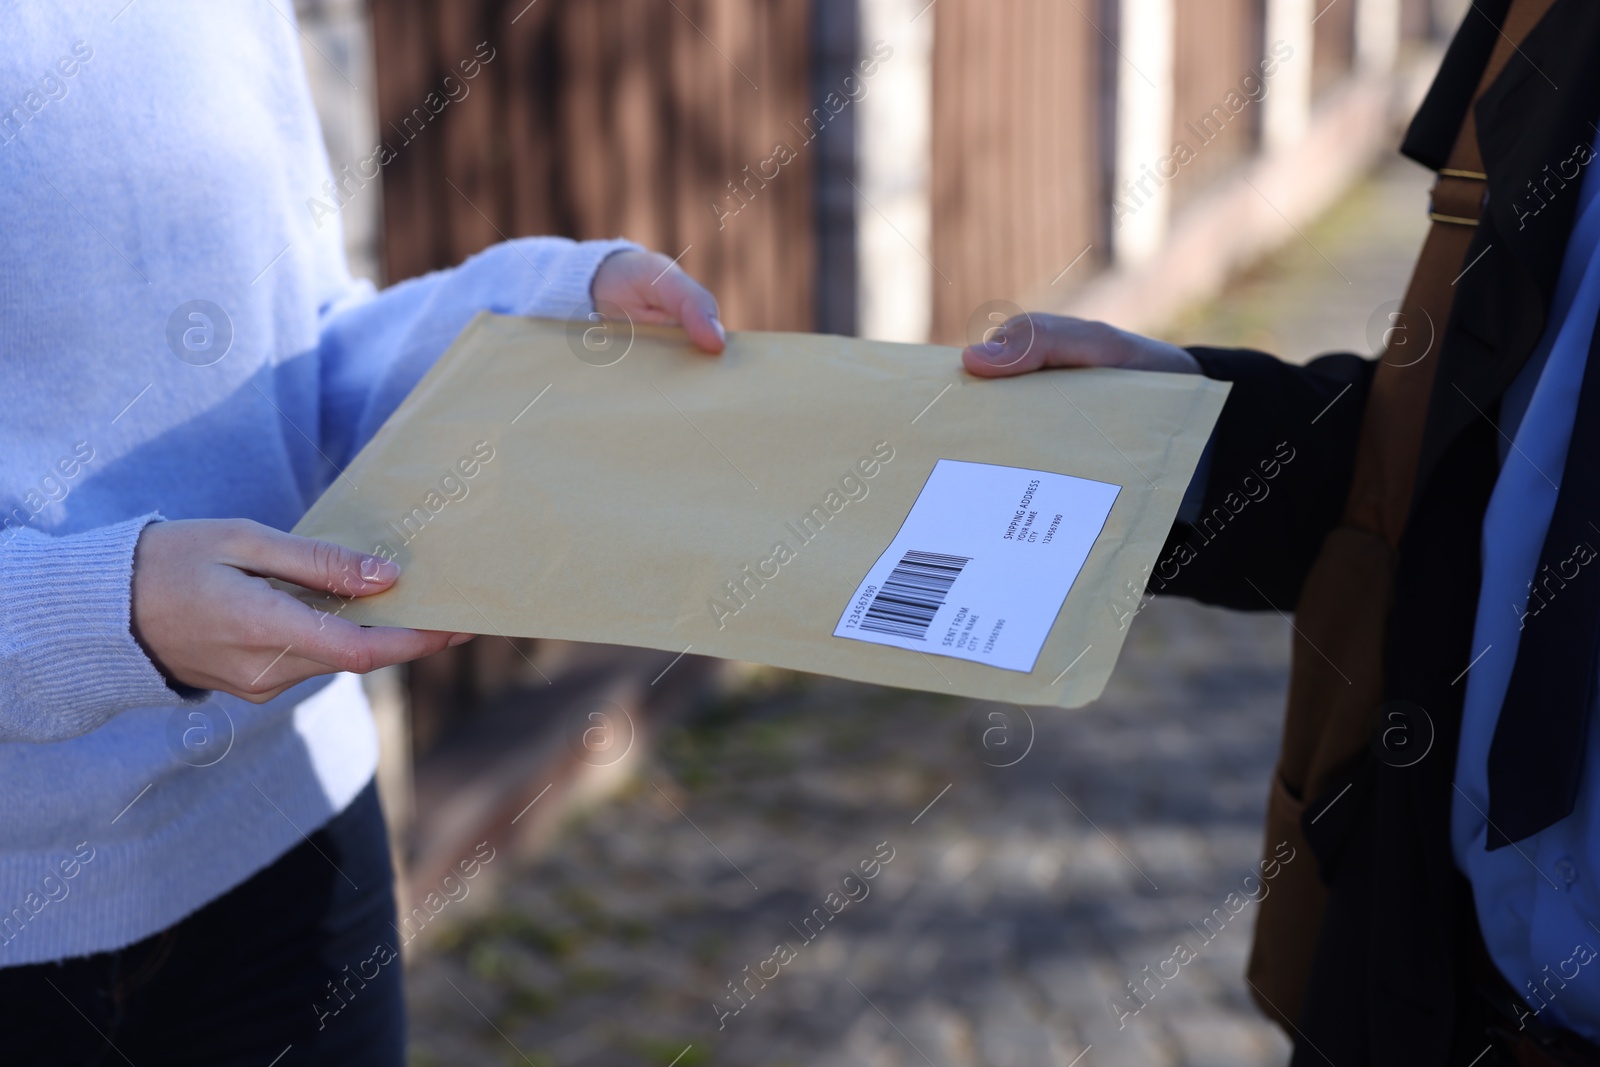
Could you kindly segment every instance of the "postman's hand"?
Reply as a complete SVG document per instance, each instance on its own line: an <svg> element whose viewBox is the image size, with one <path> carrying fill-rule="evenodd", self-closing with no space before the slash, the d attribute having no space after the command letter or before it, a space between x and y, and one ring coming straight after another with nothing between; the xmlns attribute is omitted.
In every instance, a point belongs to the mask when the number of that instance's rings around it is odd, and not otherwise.
<svg viewBox="0 0 1600 1067"><path fill-rule="evenodd" d="M720 354L725 346L725 331L719 320L716 300L708 290L659 252L622 251L603 260L592 281L591 294L597 305L608 303L621 309L636 322L683 326L694 343L706 352Z"/></svg>
<svg viewBox="0 0 1600 1067"><path fill-rule="evenodd" d="M155 523L145 527L136 546L132 590L132 633L168 678L195 688L220 690L259 704L313 676L343 671L365 673L381 666L415 659L468 640L470 635L383 627L364 628L335 614L316 611L265 581L269 577L347 598L371 595L390 589L400 572L394 563L325 542L287 534L248 520L192 520Z"/></svg>
<svg viewBox="0 0 1600 1067"><path fill-rule="evenodd" d="M980 343L965 348L962 361L969 372L982 377L1003 377L1053 367L1113 367L1186 373L1201 373L1200 365L1187 351L1174 345L1124 331L1101 322L1047 314L1026 314L1012 317Z"/></svg>

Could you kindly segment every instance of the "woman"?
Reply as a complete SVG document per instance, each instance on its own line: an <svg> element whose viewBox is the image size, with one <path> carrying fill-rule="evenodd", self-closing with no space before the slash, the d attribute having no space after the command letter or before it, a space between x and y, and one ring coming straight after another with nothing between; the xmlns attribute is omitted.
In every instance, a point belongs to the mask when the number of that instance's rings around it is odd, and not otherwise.
<svg viewBox="0 0 1600 1067"><path fill-rule="evenodd" d="M681 322L701 349L719 353L724 339L712 295L662 257L622 241L516 240L492 247L458 267L376 291L348 275L339 228L323 218L330 176L291 14L267 0L116 3L7 4L8 46L0 60L0 191L8 237L0 248L0 387L8 403L0 434L0 809L0 1007L7 1063L401 1064L404 1028L387 847L372 782L378 752L368 706L352 674L433 653L468 636L360 626L308 609L265 579L360 596L381 592L400 578L393 562L285 534L478 311L569 317L607 301L638 321Z"/></svg>

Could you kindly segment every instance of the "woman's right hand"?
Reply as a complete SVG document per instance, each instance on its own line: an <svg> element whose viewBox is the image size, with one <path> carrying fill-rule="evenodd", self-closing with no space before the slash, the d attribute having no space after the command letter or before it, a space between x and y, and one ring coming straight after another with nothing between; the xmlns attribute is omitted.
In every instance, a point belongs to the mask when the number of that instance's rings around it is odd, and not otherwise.
<svg viewBox="0 0 1600 1067"><path fill-rule="evenodd" d="M319 612L267 582L269 577L345 598L374 595L392 587L400 572L395 563L326 542L296 536L247 520L184 520L152 523L144 528L135 549L131 617L132 634L168 679L197 689L219 690L260 704L310 677L343 671L364 673L386 665L412 660L469 640L471 635L388 627L364 627L331 613Z"/></svg>

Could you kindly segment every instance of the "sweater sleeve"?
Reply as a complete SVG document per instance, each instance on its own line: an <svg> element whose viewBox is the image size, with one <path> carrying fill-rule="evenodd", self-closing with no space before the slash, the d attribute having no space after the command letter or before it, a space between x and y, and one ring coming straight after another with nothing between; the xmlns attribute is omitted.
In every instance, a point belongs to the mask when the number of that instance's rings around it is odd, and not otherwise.
<svg viewBox="0 0 1600 1067"><path fill-rule="evenodd" d="M375 293L369 283L356 283L344 297L324 310L320 343L323 452L342 469L376 431L473 317L480 311L559 318L581 317L593 310L590 288L596 269L611 253L640 247L624 240L574 242L560 237L519 238L492 246L455 267L407 280Z"/></svg>
<svg viewBox="0 0 1600 1067"><path fill-rule="evenodd" d="M1305 578L1325 538L1341 518L1354 467L1357 440L1376 361L1349 354L1326 355L1301 367L1255 351L1191 348L1206 376L1234 383L1197 475L1148 585L1152 592L1174 594L1238 610L1293 610Z"/></svg>
<svg viewBox="0 0 1600 1067"><path fill-rule="evenodd" d="M89 733L125 709L194 704L210 694L171 686L130 633L133 554L143 528L160 517L151 514L63 537L26 529L0 529L0 741L52 742ZM561 318L592 311L590 284L600 263L614 252L639 247L623 240L578 242L555 238L529 238L497 244L460 265L375 292L369 284L352 283L322 312L319 344L323 451L337 466L344 467L479 310Z"/></svg>
<svg viewBox="0 0 1600 1067"><path fill-rule="evenodd" d="M133 553L142 529L160 517L148 515L69 536L50 536L28 528L0 531L0 742L52 742L87 734L127 708L196 703L203 694L181 694L172 689L132 636L130 626Z"/></svg>

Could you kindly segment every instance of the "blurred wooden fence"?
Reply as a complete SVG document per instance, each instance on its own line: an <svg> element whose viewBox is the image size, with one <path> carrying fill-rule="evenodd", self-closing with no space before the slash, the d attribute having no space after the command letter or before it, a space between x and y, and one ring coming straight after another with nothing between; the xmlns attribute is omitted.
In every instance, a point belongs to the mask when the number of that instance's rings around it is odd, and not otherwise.
<svg viewBox="0 0 1600 1067"><path fill-rule="evenodd" d="M1175 6L1177 42L1174 58L1174 104L1172 140L1199 149L1203 135L1212 138L1186 167L1183 180L1172 184L1174 206L1180 208L1205 188L1209 182L1255 151L1259 143L1261 107L1252 105L1217 130L1202 124L1225 100L1229 93L1239 93L1246 76L1259 76L1264 52L1264 4L1258 0L1181 0Z"/></svg>
<svg viewBox="0 0 1600 1067"><path fill-rule="evenodd" d="M447 92L447 75L468 86L470 95L445 107L384 169L386 265L391 280L449 265L505 236L548 234L594 239L622 234L674 257L717 292L729 325L748 328L804 330L812 323L812 188L806 158L771 182L760 180L761 165L809 112L807 0L374 0L373 29L378 65L380 131L403 141L406 118ZM478 58L479 76L464 83L459 64Z"/></svg>
<svg viewBox="0 0 1600 1067"><path fill-rule="evenodd" d="M866 43L839 29L860 20L856 0L372 0L381 122L397 156L384 167L386 267L391 280L448 265L504 236L551 233L583 238L622 234L675 256L717 291L729 323L742 328L849 330L854 323L851 166L853 110L812 147L802 142L808 116ZM942 0L936 5L932 69L931 249L921 249L935 265L932 337L959 341L973 310L986 300L1059 296L1106 264L1115 115L1118 0ZM1176 0L1173 140L1193 139L1183 125L1209 113L1260 63L1267 0ZM1320 95L1353 69L1358 0L1315 0L1313 84ZM1179 209L1257 148L1261 107L1253 107L1205 147L1171 190ZM1429 32L1429 0L1401 0L1407 34ZM430 117L429 101L449 96L448 76L469 92ZM768 181L780 142L799 154ZM1050 282L1084 247L1095 250L1053 288ZM471 82L460 77L464 60L482 67Z"/></svg>
<svg viewBox="0 0 1600 1067"><path fill-rule="evenodd" d="M1355 60L1356 36L1356 4L1347 1L1320 0L1314 4L1318 13L1313 24L1312 77L1313 92L1320 96L1351 71Z"/></svg>
<svg viewBox="0 0 1600 1067"><path fill-rule="evenodd" d="M996 299L1019 300L1035 293L1092 242L1103 248L1106 222L1108 90L1106 42L1086 15L1057 0L944 0L936 8L933 61L932 232L933 339L964 342L969 319L981 305ZM1092 254L1072 272L1090 277L1098 260ZM1107 5L1084 1L1091 13Z"/></svg>

